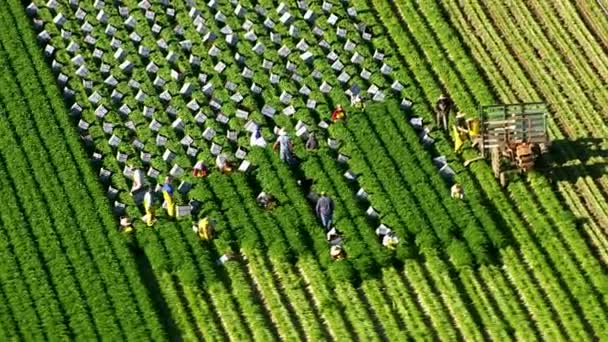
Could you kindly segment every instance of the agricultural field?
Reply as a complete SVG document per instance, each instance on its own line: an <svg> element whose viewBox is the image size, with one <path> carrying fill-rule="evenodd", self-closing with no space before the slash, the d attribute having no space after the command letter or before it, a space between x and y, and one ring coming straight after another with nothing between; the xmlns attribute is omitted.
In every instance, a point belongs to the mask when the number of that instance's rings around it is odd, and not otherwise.
<svg viewBox="0 0 608 342"><path fill-rule="evenodd" d="M608 103L608 16L601 1L363 0L290 1L268 0L152 1L0 0L0 202L0 340L120 340L319 341L493 340L608 341L608 179L606 175ZM423 131L417 122L432 123L436 98L449 93L459 111L476 118L480 105L545 101L549 108L548 131L553 144L540 169L515 177L503 189L488 162L462 163L479 153L467 142L462 153L455 153L451 135L437 129ZM172 220L160 206L153 227L144 224L142 198L130 194L136 170L143 170L148 188L158 190L167 175L173 176L178 217ZM335 203L334 225L342 234L346 258L333 261L324 229L315 215L314 198L325 191ZM285 164L271 147L282 128L293 142L296 164ZM202 217L210 217L216 228L216 238L204 242L191 228ZM400 240L395 249L386 248L376 234L377 227L390 227ZM222 175L214 166L218 153L234 162L234 171ZM277 208L265 211L256 200L261 191L275 196ZM203 159L212 170L206 178L192 177L193 166ZM348 120L333 123L330 115L338 103L344 106ZM455 181L464 187L465 199L453 199L449 190ZM133 218L134 232L119 231L119 217ZM361 93L365 103L363 110L350 105L350 93ZM252 146L249 138L259 128L267 147ZM311 151L304 146L310 133L315 133L319 147ZM217 262L229 252L239 256L235 261Z"/></svg>

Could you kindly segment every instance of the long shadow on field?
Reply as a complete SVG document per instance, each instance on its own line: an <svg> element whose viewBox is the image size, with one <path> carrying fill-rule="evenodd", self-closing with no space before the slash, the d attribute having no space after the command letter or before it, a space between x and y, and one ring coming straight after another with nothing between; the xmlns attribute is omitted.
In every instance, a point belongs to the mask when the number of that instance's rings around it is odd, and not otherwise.
<svg viewBox="0 0 608 342"><path fill-rule="evenodd" d="M565 181L575 183L579 178L587 176L593 179L597 179L608 173L608 163L604 162L595 163L589 160L597 157L604 158L608 158L608 140L600 138L594 138L590 137L573 140L564 139L553 141L550 152L546 159L539 165L542 172L544 170L550 180L554 181ZM572 158L567 158L555 152L570 149L576 151L576 159ZM578 160L583 164L569 165L563 165Z"/></svg>
<svg viewBox="0 0 608 342"><path fill-rule="evenodd" d="M134 244L130 246L134 255L134 259L137 265L144 284L148 291L153 304L156 310L161 322L167 333L167 335L171 341L181 341L180 337L183 334L170 314L170 310L159 287L158 281L153 272L152 267L147 257L142 249Z"/></svg>
<svg viewBox="0 0 608 342"><path fill-rule="evenodd" d="M556 152L568 149L576 150L576 158L580 160L584 163L587 163L590 158L597 157L608 157L608 139L590 137L586 138L582 138L574 140L565 139L555 140L552 143L551 150ZM564 158L564 156L554 153L550 153L552 160L558 164L563 164L571 160L570 158Z"/></svg>

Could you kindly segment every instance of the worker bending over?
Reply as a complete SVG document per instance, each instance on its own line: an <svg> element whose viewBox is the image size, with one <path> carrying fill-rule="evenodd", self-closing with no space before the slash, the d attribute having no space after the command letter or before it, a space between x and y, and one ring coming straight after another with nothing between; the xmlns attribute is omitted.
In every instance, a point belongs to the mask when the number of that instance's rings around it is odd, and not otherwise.
<svg viewBox="0 0 608 342"><path fill-rule="evenodd" d="M330 231L326 234L327 240L328 241L330 245L339 245L343 242L342 241L341 233L337 231L338 230L334 227L332 227Z"/></svg>
<svg viewBox="0 0 608 342"><path fill-rule="evenodd" d="M149 226L153 226L153 225L156 221L155 217L154 198L153 194L151 190L149 190L145 193L143 202L145 211L146 213L144 217L142 218L145 223Z"/></svg>
<svg viewBox="0 0 608 342"><path fill-rule="evenodd" d="M333 260L340 260L345 258L346 256L346 254L341 245L332 245L330 249L330 254Z"/></svg>
<svg viewBox="0 0 608 342"><path fill-rule="evenodd" d="M257 197L257 201L260 206L266 210L270 210L276 207L276 202L273 196L272 195L265 192L261 192Z"/></svg>
<svg viewBox="0 0 608 342"><path fill-rule="evenodd" d="M130 218L124 216L120 218L120 228L121 232L128 233L132 232L133 228L132 226L132 222Z"/></svg>
<svg viewBox="0 0 608 342"><path fill-rule="evenodd" d="M317 200L315 210L318 218L320 219L323 226L326 230L330 230L332 224L334 207L333 202L326 194L325 192L321 192L321 197Z"/></svg>
<svg viewBox="0 0 608 342"><path fill-rule="evenodd" d="M392 250L394 250L398 244L399 240L397 236L396 236L394 232L390 232L384 236L382 240L382 244L386 247Z"/></svg>
<svg viewBox="0 0 608 342"><path fill-rule="evenodd" d="M345 120L346 119L346 115L344 110L340 104L338 104L334 110L331 115L331 120L334 122L336 122L343 119Z"/></svg>
<svg viewBox="0 0 608 342"><path fill-rule="evenodd" d="M205 177L208 175L209 171L207 165L201 160L202 161L197 161L197 162L194 166L193 171L192 173L194 177Z"/></svg>
<svg viewBox="0 0 608 342"><path fill-rule="evenodd" d="M455 183L451 188L451 197L453 198L460 199L464 199L464 194L463 189L461 185L457 183Z"/></svg>
<svg viewBox="0 0 608 342"><path fill-rule="evenodd" d="M166 205L167 215L172 218L175 217L175 205L173 197L174 191L173 187L171 183L173 179L169 176L167 176L162 187L162 192Z"/></svg>
<svg viewBox="0 0 608 342"><path fill-rule="evenodd" d="M199 220L198 224L197 225L193 225L193 229L200 239L207 241L209 241L213 239L215 232L215 228L207 217L204 218Z"/></svg>
<svg viewBox="0 0 608 342"><path fill-rule="evenodd" d="M216 158L216 165L221 173L225 174L226 173L232 172L232 168L227 158L224 154L219 154Z"/></svg>
<svg viewBox="0 0 608 342"><path fill-rule="evenodd" d="M307 141L305 145L305 148L310 151L311 150L315 150L317 147L317 143L314 132L311 132L308 137Z"/></svg>
<svg viewBox="0 0 608 342"><path fill-rule="evenodd" d="M257 126L255 132L252 133L250 140L250 145L252 146L256 146L260 147L265 148L267 144L261 133L260 128L261 127Z"/></svg>
<svg viewBox="0 0 608 342"><path fill-rule="evenodd" d="M354 93L350 95L351 101L351 106L353 107L361 110L365 108L365 105L359 93L355 94Z"/></svg>

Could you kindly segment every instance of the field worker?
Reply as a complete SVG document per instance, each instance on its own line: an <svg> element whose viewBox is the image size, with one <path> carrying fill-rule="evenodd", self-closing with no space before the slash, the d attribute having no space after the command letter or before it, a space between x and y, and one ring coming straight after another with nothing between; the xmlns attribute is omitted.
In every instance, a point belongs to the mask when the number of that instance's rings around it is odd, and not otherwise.
<svg viewBox="0 0 608 342"><path fill-rule="evenodd" d="M455 152L459 152L462 147L463 147L465 140L467 136L466 133L462 133L455 125L453 126L452 127L452 136L454 143L454 148Z"/></svg>
<svg viewBox="0 0 608 342"><path fill-rule="evenodd" d="M145 178L144 172L140 169L136 167L133 171L133 184L131 190L131 194L139 190L144 186Z"/></svg>
<svg viewBox="0 0 608 342"><path fill-rule="evenodd" d="M399 240L397 236L392 232L390 232L383 237L382 244L386 247L390 249L394 250L397 245L399 242Z"/></svg>
<svg viewBox="0 0 608 342"><path fill-rule="evenodd" d="M132 223L131 219L123 216L123 217L120 218L120 227L121 231L125 233L129 233L133 231Z"/></svg>
<svg viewBox="0 0 608 342"><path fill-rule="evenodd" d="M448 131L448 119L450 110L452 106L452 102L450 98L443 93L438 99L435 106L436 114L436 122L437 126L444 130Z"/></svg>
<svg viewBox="0 0 608 342"><path fill-rule="evenodd" d="M341 105L339 103L334 110L331 115L331 120L334 122L336 122L342 119L345 119L346 116L344 111Z"/></svg>
<svg viewBox="0 0 608 342"><path fill-rule="evenodd" d="M152 226L156 220L155 219L154 197L152 192L149 190L145 193L143 202L146 214L143 218L143 220L148 226Z"/></svg>
<svg viewBox="0 0 608 342"><path fill-rule="evenodd" d="M317 143L314 132L311 132L308 137L305 147L308 150L313 150L317 148Z"/></svg>
<svg viewBox="0 0 608 342"><path fill-rule="evenodd" d="M320 219L323 226L326 230L330 230L332 222L333 213L334 207L332 200L327 196L325 192L321 192L321 197L317 200L316 204L315 209L317 215Z"/></svg>
<svg viewBox="0 0 608 342"><path fill-rule="evenodd" d="M194 177L206 177L208 174L209 173L207 165L203 162L205 161L200 160L194 165L193 172L192 172Z"/></svg>
<svg viewBox="0 0 608 342"><path fill-rule="evenodd" d="M261 133L260 128L261 127L257 126L255 132L252 133L250 140L250 145L252 146L256 146L260 147L265 148L267 144Z"/></svg>
<svg viewBox="0 0 608 342"><path fill-rule="evenodd" d="M479 134L480 132L480 122L479 118L469 118L471 119L467 119L467 124L469 137L473 143L472 146L475 147L479 144L480 140Z"/></svg>
<svg viewBox="0 0 608 342"><path fill-rule="evenodd" d="M469 132L468 130L465 113L459 112L458 112L456 116L456 126L459 132L464 135L464 139L465 139Z"/></svg>
<svg viewBox="0 0 608 342"><path fill-rule="evenodd" d="M229 162L228 161L227 157L223 154L219 154L216 158L216 165L222 174L223 173L227 173L231 171L232 171L232 169Z"/></svg>
<svg viewBox="0 0 608 342"><path fill-rule="evenodd" d="M270 210L276 207L276 202L273 196L265 192L262 192L258 195L257 200L258 204L263 208L267 210Z"/></svg>
<svg viewBox="0 0 608 342"><path fill-rule="evenodd" d="M358 109L364 109L365 107L365 103L363 103L363 100L359 94L351 94L350 97L350 105Z"/></svg>
<svg viewBox="0 0 608 342"><path fill-rule="evenodd" d="M281 160L285 162L289 165L292 165L294 161L292 155L293 144L288 136L284 130L279 131L279 136L273 146L273 150L276 150L279 146L279 152Z"/></svg>
<svg viewBox="0 0 608 342"><path fill-rule="evenodd" d="M227 262L231 260L235 260L237 257L237 255L236 254L232 252L229 252L224 254L215 262L219 265L225 264Z"/></svg>
<svg viewBox="0 0 608 342"><path fill-rule="evenodd" d="M461 185L457 183L455 183L451 188L451 197L453 198L460 199L464 199L464 193Z"/></svg>
<svg viewBox="0 0 608 342"><path fill-rule="evenodd" d="M330 249L330 254L333 260L340 260L345 258L347 256L346 255L341 245L332 245Z"/></svg>
<svg viewBox="0 0 608 342"><path fill-rule="evenodd" d="M162 187L162 191L163 197L166 203L167 209L167 215L170 217L175 217L175 206L173 197L174 191L173 187L171 183L173 179L169 176L167 176L164 182Z"/></svg>
<svg viewBox="0 0 608 342"><path fill-rule="evenodd" d="M193 225L193 230L196 232L200 239L207 241L209 241L213 239L215 231L215 229L207 217L204 218L199 220L197 225Z"/></svg>

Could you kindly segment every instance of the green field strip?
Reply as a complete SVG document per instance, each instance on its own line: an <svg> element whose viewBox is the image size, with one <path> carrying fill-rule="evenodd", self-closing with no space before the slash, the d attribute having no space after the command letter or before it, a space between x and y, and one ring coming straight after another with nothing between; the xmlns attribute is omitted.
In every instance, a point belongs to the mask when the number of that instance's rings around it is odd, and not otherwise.
<svg viewBox="0 0 608 342"><path fill-rule="evenodd" d="M519 203L519 200L518 201Z"/></svg>
<svg viewBox="0 0 608 342"><path fill-rule="evenodd" d="M473 275L481 280L480 285L484 287L486 294L491 295L496 304L500 309L509 325L509 330L513 332L515 339L531 341L534 340L540 340L540 333L535 322L530 315L522 301L518 296L516 291L506 278L505 271L496 266L483 266Z"/></svg>
<svg viewBox="0 0 608 342"><path fill-rule="evenodd" d="M72 277L65 258L58 243L53 244L41 243L39 247L41 255L47 265L59 299L67 314L71 316L70 328L76 336L95 337L97 333L92 324L86 305L80 295L81 291L77 288L78 284ZM4 186L12 192L5 194L9 197L6 202L10 212L18 217L4 218L4 222L24 222L26 227L31 227L36 240L42 241L46 238L54 236L54 232L48 231L50 223L39 216L31 216L26 220L25 215L35 213L38 208L32 207L35 205L40 206L42 202L29 201L27 206L19 208L19 196L30 200L29 194L23 194L26 187L31 185L29 179L25 179L23 183L10 185L9 181L14 176L10 174L15 171L11 162L3 159L7 169L3 171L5 181ZM17 293L20 291L12 291Z"/></svg>
<svg viewBox="0 0 608 342"><path fill-rule="evenodd" d="M182 237L178 235L176 229L183 229L187 227L173 226L167 223L165 229L158 229L159 236L165 243L166 249L171 256L172 264L172 269L176 272L180 282L179 286L197 286L201 288L202 284L198 283L201 277L205 277L205 290L214 294L210 297L214 302L214 306L220 315L226 317L227 330L233 331L237 339L251 339L251 331L248 327L246 322L235 305L234 299L227 288L223 284L212 277L216 276L213 271L206 273L200 267L204 266L207 271L213 264L208 256L203 256L208 260L201 260L202 255L194 259L190 249L186 247Z"/></svg>
<svg viewBox="0 0 608 342"><path fill-rule="evenodd" d="M236 305L234 297L225 286L214 277L213 271L207 274L200 268L204 262L205 269L211 267L212 263L208 255L194 257L190 249L185 246L185 242L176 230L186 228L167 223L164 230L158 229L159 237L165 243L166 249L171 256L172 264L171 268L172 274L180 280L176 284L177 288L190 287L196 288L199 293L208 292L215 309L220 316L224 318L225 330L232 332L236 339L252 339L251 331ZM193 303L189 303L188 306L191 311ZM204 277L204 283L201 285L201 277Z"/></svg>
<svg viewBox="0 0 608 342"><path fill-rule="evenodd" d="M59 326L49 326L49 324L57 323L53 321L48 322L48 315L53 313L40 302L36 303L36 299L31 295L31 291L26 281L32 282L30 277L24 278L22 271L18 269L19 264L15 256L11 252L11 248L8 239L4 230L0 232L0 265L1 269L0 276L0 288L2 303L0 306L0 317L2 317L0 324L0 333L5 334L4 339L7 340L9 335L13 335L13 339L24 339L24 337L32 339L45 339L45 335L50 335L61 336L62 332L67 337L67 329L59 323ZM0 222L3 228L5 224L14 224L0 211ZM43 326L47 330L46 334L42 330ZM36 310L43 311L41 316ZM0 170L0 174L4 173L4 170ZM7 299L6 293L10 293ZM56 304L51 302L51 305Z"/></svg>
<svg viewBox="0 0 608 342"><path fill-rule="evenodd" d="M512 330L505 318L502 317L502 313L498 312L498 307L491 301L495 300L489 296L484 288L482 288L483 284L476 279L470 270L462 270L459 274L462 286L472 300L472 304L479 312L483 329L487 334L490 339L504 341L514 340L512 334L509 330Z"/></svg>
<svg viewBox="0 0 608 342"><path fill-rule="evenodd" d="M255 264L249 261L244 265L251 277L254 285L261 294L261 300L265 305L271 314L271 318L275 324L279 327L279 332L281 340L303 340L303 333L302 328L296 325L297 323L294 319L293 315L288 311L287 307L288 303L284 303L277 289L269 278L269 274L264 270L259 270ZM252 256L249 254L248 259Z"/></svg>
<svg viewBox="0 0 608 342"><path fill-rule="evenodd" d="M602 221L607 222L602 217L604 214L603 210L592 210L590 211L584 207L582 203L586 206L593 205L581 197L580 198L573 186L566 182L559 182L558 187L562 188L561 192L565 196L572 199L570 207L574 209L577 205L580 209L575 209L575 212L581 212L580 217L593 217L594 219L591 223L595 228L587 228L593 230L590 234L592 234L596 237L593 238L599 246L606 243L606 238L599 230L595 221L602 222ZM592 181L588 177L577 180L577 186L581 188L587 199L595 199L594 195L590 192L589 188L596 188ZM524 100L529 99L528 90L523 88L528 88L533 94L534 91L531 85L526 86L522 84L522 85L516 88L512 86L513 90L521 92L520 96L524 96ZM481 43L477 43L471 38L475 35L469 30L460 25L460 29L465 32L470 32L465 36L469 37L468 39L473 41L473 45L477 46ZM514 101L513 96L507 88L501 90L502 95L507 97L509 101ZM502 71L512 76L519 74L510 67L502 65L501 68L509 68ZM488 68L487 71L493 75L492 80L495 83L500 77L495 72L496 69ZM452 6L451 11L455 12L455 16L461 18L461 22L463 20L460 11L456 6ZM504 55L497 61L509 61L509 58ZM492 63L483 63L482 65L488 67L494 64ZM486 54L481 47L478 53ZM469 15L473 13L473 11L467 11ZM488 29L482 32L492 32ZM486 42L488 43L492 43L491 39ZM589 214L593 211L593 215ZM448 2L449 4L453 2Z"/></svg>
<svg viewBox="0 0 608 342"><path fill-rule="evenodd" d="M451 278L448 274L442 273L447 270L447 266L438 256L431 256L426 261L424 265L420 265L420 270L423 275L433 283L451 314L454 320L461 330L465 340L483 340L487 338L483 333L478 321L479 313L477 309L470 305L470 300L464 291L460 291L455 281L458 278Z"/></svg>
<svg viewBox="0 0 608 342"><path fill-rule="evenodd" d="M541 37L546 38L540 43L546 46L542 49L546 51L551 55L555 55L555 59L545 59L544 62L551 66L551 61L555 61L555 65L550 69L561 66L565 69L558 75L564 77L567 73L570 79L576 80L576 89L581 91L577 94L571 94L573 98L581 102L585 101L592 105L594 109L594 113L597 113L597 118L588 118L592 125L603 125L601 110L602 111L601 103L605 100L605 95L598 98L601 94L600 92L591 92L588 90L601 88L604 83L598 82L594 82L597 72L584 70L584 66L581 66L578 62L579 51L575 52L565 50L564 46L571 47L574 40L568 37L566 41L559 39L559 30L556 30L554 26L545 23L546 30L541 27L542 19L538 20L538 15L535 17L525 5L522 6L515 4L511 10L512 13L518 13L512 17L517 19L520 27L528 37ZM551 18L547 15L543 15L542 18ZM596 119L594 122L590 120Z"/></svg>
<svg viewBox="0 0 608 342"><path fill-rule="evenodd" d="M388 300L390 300L391 304L397 312L405 327L409 335L415 340L437 340L439 332L432 326L429 312L424 311L420 303L417 303L413 295L411 287L402 280L396 270L392 269L383 269L383 279Z"/></svg>
<svg viewBox="0 0 608 342"><path fill-rule="evenodd" d="M352 323L348 321L343 304L336 300L334 288L327 284L325 276L315 270L315 263L314 259L303 259L298 262L297 269L297 274L301 275L316 304L327 323L333 336L337 340L351 340L356 337Z"/></svg>
<svg viewBox="0 0 608 342"><path fill-rule="evenodd" d="M15 320L15 315L11 310L6 303L9 303L7 298L0 284L0 302L5 303L5 305L0 306L0 315L1 319L0 324L0 335L3 341L10 341L24 340L23 336ZM4 236L0 236L0 240L4 240L2 244L6 246L7 243ZM1 259L4 261L7 259Z"/></svg>
<svg viewBox="0 0 608 342"><path fill-rule="evenodd" d="M589 322L596 333L602 332L601 323L606 316L605 303L603 300L597 301L601 298L605 298L605 295L597 292L588 284L594 282L594 278L598 278L596 283L604 287L598 290L605 290L605 286L600 284L606 284L606 277L605 273L601 271L592 273L579 269L579 264L572 255L578 248L566 248L561 242L558 235L548 230L543 233L542 228L533 230L539 235L537 238L542 248L555 266L556 272L561 273L563 281L557 281L557 283L571 284L568 289L574 297L576 305L580 305L584 315L586 316L585 322ZM545 223L534 226L546 228L553 227L559 228L562 232L568 230L568 228L555 223L552 224L546 221L546 217L533 217L533 215L528 215L529 220L540 220L545 219ZM510 186L519 186L520 190L517 192L527 193L526 189L520 184L514 184ZM582 273L588 276L582 278ZM585 331L590 330L587 327ZM587 246L583 245L587 250Z"/></svg>
<svg viewBox="0 0 608 342"><path fill-rule="evenodd" d="M306 336L307 340L311 341L327 339L331 338L336 339L335 333L331 331L325 318L321 314L315 304L315 300L312 296L312 294L307 292L306 287L302 278L297 276L293 269L293 266L282 262L271 262L273 270L271 274L275 280L275 284L279 287L279 291L283 292L287 300L291 303ZM270 262L265 258L259 257L261 262Z"/></svg>
<svg viewBox="0 0 608 342"><path fill-rule="evenodd" d="M264 262L260 258L256 249L252 249L251 253L247 253L248 257L248 263L250 271L254 271L254 266L261 267L262 270L254 272L259 278L263 277L267 280L263 283L274 281L266 277L265 274L273 275L275 272L268 269ZM278 288L279 284L274 284L273 287L263 286L267 297L276 296L280 302L283 300L281 292ZM286 324L289 325L298 324L299 319L292 323L293 317L288 317L282 314L275 318L272 319L276 320L283 320L287 319ZM282 328L283 334L292 334L291 330L297 330L294 328L289 329L287 328ZM211 213L211 217L217 218L218 213L217 212L218 208L212 208L216 213ZM298 309L299 303L295 302L291 302L294 307L294 311ZM235 237L231 235L229 230L225 232L229 234L228 239L233 240ZM279 302L278 301L275 306L287 305ZM268 310L271 314L276 310ZM274 294L268 294L276 290ZM276 289L272 290L275 286Z"/></svg>
<svg viewBox="0 0 608 342"><path fill-rule="evenodd" d="M583 51L584 56L574 51L563 53L567 57L578 57L579 63L588 70L588 75L589 79L596 81L596 87L592 88L592 96L601 96L605 98L606 94L600 92L601 85L599 82L608 80L608 66L603 62L601 57L604 53L590 32L586 29L584 24L578 16L574 15L577 11L567 2L546 3L536 2L537 6L543 6L537 12L535 18L542 20L546 18L551 20L552 25L548 32L550 34L560 33L562 40L562 48L566 49L570 47L567 42L579 42L575 45L578 49Z"/></svg>
<svg viewBox="0 0 608 342"><path fill-rule="evenodd" d="M431 288L429 280L425 278L421 271L421 265L417 263L406 263L402 276L405 282L409 284L415 295L417 301L428 315L433 325L438 332L439 340L463 340L464 337L457 321L453 318L452 314L441 298L441 294L437 293L435 289Z"/></svg>
<svg viewBox="0 0 608 342"><path fill-rule="evenodd" d="M171 324L175 324L173 331L188 339L195 340L197 337L196 332L196 328L191 320L187 306L195 304L184 302L183 298L178 294L179 290L179 286L176 282L174 277L168 272L169 264L173 261L167 251L167 247L162 245L157 233L152 232L142 232L137 235L138 242L143 250L146 258L148 258L154 279L158 284L160 293L156 295L162 295L170 312L165 312L165 318L170 320Z"/></svg>
<svg viewBox="0 0 608 342"><path fill-rule="evenodd" d="M134 264L127 252L123 240L116 234L110 236L117 255L129 280L132 289L136 295L136 298L152 335L157 339L164 335L158 323L158 317L155 312L151 307L150 300L141 283L135 270ZM64 137L75 157L75 165L79 166L82 179L89 188L92 199L95 203L95 207L108 207L100 192L96 181L92 175L86 159L84 158L82 148L75 139L73 130L66 121L67 117L59 115L55 117L63 126ZM36 61L34 64L40 73L41 79L50 94L53 86L49 86L48 77L48 70L44 67L40 67L40 57L30 51L31 57ZM65 112L65 108L56 97L50 96L49 101L56 111ZM115 224L108 214L103 214L99 211L100 219L105 223L106 227L112 226ZM28 28L21 27L21 23L18 21L16 26L20 26L23 36L33 38L31 33ZM24 14L21 12L13 15L25 18Z"/></svg>
<svg viewBox="0 0 608 342"><path fill-rule="evenodd" d="M522 258L514 248L508 247L502 252L505 263L503 267L507 279L517 293L533 320L538 326L542 337L546 339L565 341L567 339L561 326L562 322L555 319L556 313L552 307L546 303L547 294L539 287L539 280L533 279L530 269L532 268L537 269L537 262L531 262L525 265Z"/></svg>
<svg viewBox="0 0 608 342"><path fill-rule="evenodd" d="M119 289L110 281L108 281L107 289L112 296L124 296L120 299L113 299L117 302L125 303L129 303L129 297L125 296L127 294L124 289ZM145 326L141 326L141 324L138 324L138 318L139 316L134 313L130 313L133 315L129 319L124 321L128 325L132 324L136 326L140 326L140 328L132 327L129 329L130 333L142 333L141 328L145 329ZM74 210L75 215L82 225L89 226L94 225L89 216L81 212ZM60 178L62 178L62 183L67 181L63 179L63 175L68 173L70 168L70 163L65 164L61 164L57 159L53 159L56 167L60 167L66 170L63 172L59 172ZM51 140L47 140L47 146L55 146L62 141L55 137L54 142L51 135ZM69 158L69 156L61 156L62 149L58 148L56 156L60 159L64 160ZM78 202L82 205L87 203L81 198L76 199L72 199L70 202L74 203ZM62 203L70 203L66 200L62 200L62 197L55 195L53 196ZM67 192L68 197L77 196L79 195L79 192ZM119 312L127 308L126 306L114 306ZM101 272L102 276L110 276L114 273L110 272ZM97 246L89 241L89 248ZM106 263L101 263L96 267L104 267ZM73 170L74 174L78 174L77 170ZM43 138L49 139L49 135ZM73 182L74 178L69 179ZM43 146L38 143L37 146ZM88 250L88 248L84 248L83 250ZM100 253L96 255L104 255ZM94 211L91 207L91 211L95 212ZM58 189L61 187L54 187ZM51 134L49 131L47 134ZM85 233L85 239L87 236ZM49 127L48 125L45 127ZM69 215L69 217L73 215Z"/></svg>
<svg viewBox="0 0 608 342"><path fill-rule="evenodd" d="M581 0L569 0L570 4L576 9L577 13L582 19L597 40L600 45L603 45L603 49L608 49L608 36L606 33L606 28L608 28L608 21L605 17L605 13L598 3Z"/></svg>
<svg viewBox="0 0 608 342"><path fill-rule="evenodd" d="M481 185L485 185L487 184L483 184ZM487 193L491 193L493 192L489 192ZM509 210L511 210L510 208ZM508 217L508 216L507 215L507 217Z"/></svg>
<svg viewBox="0 0 608 342"><path fill-rule="evenodd" d="M228 340L228 333L232 322L227 322L221 318L231 319L240 319L239 315L228 311L224 306L229 306L230 299L226 298L221 301L220 307L215 307L216 304L214 293L220 292L220 297L225 290L215 277L215 270L211 270L213 256L208 253L202 252L192 247L200 247L193 243L193 240L178 233L190 227L186 224L173 224L167 223L165 230L171 230L170 234L160 234L163 241L174 241L173 243L181 243L181 253L173 253L171 270L175 285L183 296L183 300L187 301L187 311L190 315L190 323L196 325L195 335L206 340ZM166 244L166 249L177 248ZM209 284L208 289L204 284Z"/></svg>
<svg viewBox="0 0 608 342"><path fill-rule="evenodd" d="M91 312L99 312L100 316L98 324L102 324L100 331L107 329L106 333L111 334L117 330L114 314L109 314L110 308L102 286L99 282L99 278L87 271L87 267L80 263L87 250L70 244L76 241L67 240L66 234L75 233L66 226L67 222L62 222L62 216L69 221L70 214L65 213L66 208L58 205L53 206L46 204L34 209L33 216L47 215L49 210L53 217L46 220L48 227L54 226L58 235L62 237L61 242L57 242L61 251L64 247L68 249L69 267L74 267L78 274L79 282L89 301L96 304L90 306ZM28 166L17 159L13 159L12 163L21 163L15 165L15 172L19 172L22 178L27 178L33 185L35 175L37 184L42 184L43 180L50 181L54 180L49 175L47 169L42 164L45 158L41 156L42 151L37 150L34 146L41 146L39 141L31 141L35 136L29 133L35 130L30 129L27 134L22 118L27 117L24 112L10 111L8 116L12 116L11 122L19 117L21 124L14 127L23 141L29 148L25 149L25 153L33 164L34 176L24 174ZM5 133L4 139L11 139L9 143L3 143L5 160L13 156L23 155L23 150L20 149L13 136ZM52 200L57 197L50 188L45 188L33 186L32 191L38 187L44 195L44 200L41 194L29 194L36 202L41 204ZM13 83L13 87L5 88L1 95L7 106L14 107L19 96L12 92L7 94L7 90L17 91L20 87ZM3 128L7 133L14 130L7 127L7 123L3 122ZM9 80L3 77L4 84L12 84ZM21 110L25 109L26 104L20 101ZM22 200L22 205L27 206L32 204ZM103 324L108 324L104 328ZM96 287L95 289L88 286Z"/></svg>
<svg viewBox="0 0 608 342"><path fill-rule="evenodd" d="M228 177L213 174L209 176L209 186L211 190L219 200L222 208L229 208L227 213L225 213L229 226L236 230L241 231L236 235L245 234L249 234L240 236L240 240L246 244L247 240L254 241L259 233L256 231L256 227L268 227L268 224L261 222L262 218L252 213L253 208L257 209L257 204L250 202L255 202L255 197L247 195L246 185L239 179L239 175ZM258 329L260 320L265 319L270 321L271 317L261 318L262 313L258 313L258 318L252 318L252 327ZM265 241L284 244L283 240L277 238L281 235L275 233L276 238L275 241L268 235L263 236ZM241 305L243 309L249 311L252 309L251 304L248 306ZM266 335L272 334L270 330L263 330ZM273 232L263 229L261 234ZM269 251L273 248L269 246ZM268 316L271 313L267 311ZM260 336L257 338L264 338Z"/></svg>
<svg viewBox="0 0 608 342"><path fill-rule="evenodd" d="M522 12L527 18L528 23L536 22L542 33L563 57L564 62L569 65L569 68L579 81L580 85L588 90L599 90L601 87L601 81L605 81L606 70L604 65L597 63L597 58L596 51L588 51L594 48L594 44L585 37L581 37L578 27L584 27L584 25L578 26L576 24L570 25L564 25L563 18L558 12L556 8L558 6L563 9L562 5L540 3L536 1L530 3L526 6L522 7ZM586 93L593 101L598 109L597 103L605 98L606 94L601 92L595 91L592 92L586 91ZM592 37L588 31L587 36Z"/></svg>
<svg viewBox="0 0 608 342"><path fill-rule="evenodd" d="M403 326L403 322L399 320L398 315L394 309L386 300L382 289L385 285L381 282L373 279L365 280L360 288L356 289L360 297L364 297L364 302L368 303L377 314L378 318L384 329L386 335L384 336L390 340L407 340L411 338Z"/></svg>

